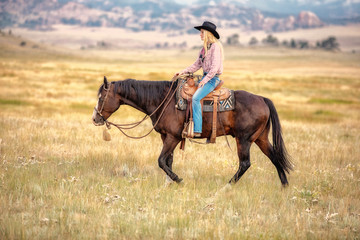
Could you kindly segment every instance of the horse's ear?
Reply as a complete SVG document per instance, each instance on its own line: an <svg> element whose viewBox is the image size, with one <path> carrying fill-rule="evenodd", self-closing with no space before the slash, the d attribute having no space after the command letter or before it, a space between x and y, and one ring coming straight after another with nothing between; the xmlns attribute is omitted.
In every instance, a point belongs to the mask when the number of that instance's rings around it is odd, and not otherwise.
<svg viewBox="0 0 360 240"><path fill-rule="evenodd" d="M108 82L106 76L104 76L104 88L107 89L108 87Z"/></svg>

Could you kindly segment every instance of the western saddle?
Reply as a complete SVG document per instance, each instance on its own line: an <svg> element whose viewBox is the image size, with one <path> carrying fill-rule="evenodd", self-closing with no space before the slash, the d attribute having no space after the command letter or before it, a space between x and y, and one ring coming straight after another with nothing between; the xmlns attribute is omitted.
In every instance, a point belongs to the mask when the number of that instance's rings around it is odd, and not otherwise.
<svg viewBox="0 0 360 240"><path fill-rule="evenodd" d="M201 104L203 107L203 101L208 100L213 101L213 110L212 127L212 131L210 139L210 143L216 143L216 136L217 116L217 112L218 102L229 98L231 94L229 89L221 87L225 83L221 80L217 87L204 98L201 100ZM180 93L182 98L186 99L189 103L187 112L191 111L190 112L190 121L192 121L192 108L191 106L192 98L194 94L198 88L198 84L195 83L194 76L190 75L187 79L186 83L183 86ZM183 138L187 137L192 139L194 136L193 129L191 130L185 126L183 133ZM188 118L187 117L186 122L187 122ZM188 126L188 123L184 123L187 124Z"/></svg>

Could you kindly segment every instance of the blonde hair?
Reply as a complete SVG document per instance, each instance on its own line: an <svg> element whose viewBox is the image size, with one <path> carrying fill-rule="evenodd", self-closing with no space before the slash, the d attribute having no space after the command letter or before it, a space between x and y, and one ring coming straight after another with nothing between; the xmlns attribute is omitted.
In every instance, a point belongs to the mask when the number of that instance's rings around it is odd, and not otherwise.
<svg viewBox="0 0 360 240"><path fill-rule="evenodd" d="M204 29L202 29L204 34L203 46L205 51L205 56L206 56L208 49L208 45L214 43L218 44L219 48L220 47L222 59L224 62L224 52L223 47L220 41L210 32Z"/></svg>

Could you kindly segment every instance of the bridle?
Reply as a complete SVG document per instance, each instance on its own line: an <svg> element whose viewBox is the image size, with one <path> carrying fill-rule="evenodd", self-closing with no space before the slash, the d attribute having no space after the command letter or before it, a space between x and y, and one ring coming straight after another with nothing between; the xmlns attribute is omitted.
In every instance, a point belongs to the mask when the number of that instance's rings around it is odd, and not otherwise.
<svg viewBox="0 0 360 240"><path fill-rule="evenodd" d="M105 86L105 83L103 88L106 92L106 93L103 101L100 110L97 109L97 107L94 107L95 110L100 117L102 117L103 121L106 123L107 121L102 114L103 109L105 105L105 103L108 97L109 91L110 93L110 88L112 83L111 82L107 89Z"/></svg>
<svg viewBox="0 0 360 240"><path fill-rule="evenodd" d="M133 123L125 124L116 124L111 122L104 118L102 114L110 89L112 83L107 87L109 88L105 88L105 83L103 89L106 91L104 99L101 107L99 111L96 106L95 108L94 108L97 113L103 120L106 125L106 126L109 130L111 127L110 125L114 126L120 130L124 135L130 138L136 139L140 139L145 137L149 135L155 128L159 122L165 111L167 107L170 103L172 99L177 91L180 85L179 83L176 88L170 96L174 83L179 79L183 77L191 77L194 75L189 73L190 74L184 74L175 76L172 78L172 82L168 92L163 100L160 104L151 114L147 115L141 120L137 122ZM164 104L164 107L161 112L158 118L152 128L149 132L142 136L137 137L131 136L125 133L124 130L132 129L136 127L149 118L155 114Z"/></svg>

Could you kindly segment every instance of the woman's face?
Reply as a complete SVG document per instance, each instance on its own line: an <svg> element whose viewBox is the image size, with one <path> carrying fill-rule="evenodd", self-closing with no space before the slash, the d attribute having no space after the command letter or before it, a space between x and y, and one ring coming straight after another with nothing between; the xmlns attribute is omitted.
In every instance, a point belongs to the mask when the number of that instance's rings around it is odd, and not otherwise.
<svg viewBox="0 0 360 240"><path fill-rule="evenodd" d="M202 28L200 31L200 35L202 42L204 39L204 31Z"/></svg>

